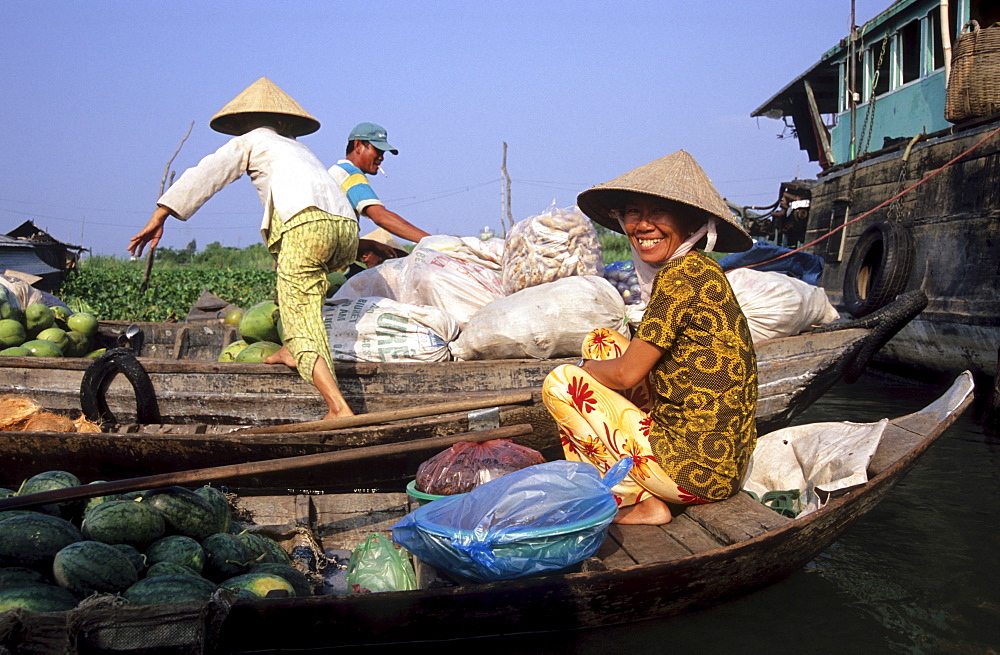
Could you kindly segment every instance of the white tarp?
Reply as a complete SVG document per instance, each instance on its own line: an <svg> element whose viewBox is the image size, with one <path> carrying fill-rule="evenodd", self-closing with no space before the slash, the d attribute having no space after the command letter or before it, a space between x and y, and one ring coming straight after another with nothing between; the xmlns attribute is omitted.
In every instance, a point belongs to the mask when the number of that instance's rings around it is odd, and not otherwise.
<svg viewBox="0 0 1000 655"><path fill-rule="evenodd" d="M785 428L759 437L742 489L755 493L760 499L769 491L799 491L795 509L801 511L800 516L812 512L822 506L830 493L868 482L867 467L878 446L882 435L889 421L884 419L876 423L832 422L807 424Z"/></svg>

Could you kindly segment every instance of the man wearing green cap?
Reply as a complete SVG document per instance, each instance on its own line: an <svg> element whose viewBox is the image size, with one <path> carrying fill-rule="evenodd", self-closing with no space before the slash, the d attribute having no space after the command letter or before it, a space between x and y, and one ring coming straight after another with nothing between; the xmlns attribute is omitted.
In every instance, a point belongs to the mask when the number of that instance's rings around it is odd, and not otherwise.
<svg viewBox="0 0 1000 655"><path fill-rule="evenodd" d="M384 127L368 122L364 122L357 125L350 133L346 149L346 158L331 167L329 171L346 195L358 217L365 215L378 226L398 237L415 242L430 234L413 225L397 214L385 208L369 184L365 174L373 175L378 172L386 151L396 155L399 151L387 142L387 133Z"/></svg>

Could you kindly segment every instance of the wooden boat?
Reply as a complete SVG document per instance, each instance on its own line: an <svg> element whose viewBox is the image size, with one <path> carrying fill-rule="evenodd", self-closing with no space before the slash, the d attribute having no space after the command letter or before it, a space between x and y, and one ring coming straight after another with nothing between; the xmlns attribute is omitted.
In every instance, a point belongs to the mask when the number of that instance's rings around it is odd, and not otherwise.
<svg viewBox="0 0 1000 655"><path fill-rule="evenodd" d="M996 3L899 0L824 54L816 64L751 113L793 122L798 143L823 168L815 180L798 180L783 184L809 205L807 223L798 239L826 261L821 282L836 307L858 316L877 308L905 290L922 289L928 296L928 309L901 330L876 356L876 362L925 374L949 375L967 369L984 376L996 376L1000 335L1000 273L996 244L1000 238L1000 177L1000 99L994 82L1000 70L1000 27L991 27L1000 17ZM978 37L978 51L963 46ZM948 6L947 22L942 19L941 6ZM853 79L860 81L852 90L846 81ZM863 61L857 72L851 65Z"/></svg>
<svg viewBox="0 0 1000 655"><path fill-rule="evenodd" d="M326 412L317 391L286 366L138 358L142 371L119 376L114 366L95 374L92 359L5 357L0 358L0 393L29 394L49 411L66 412L80 409L83 398L96 408L102 401L118 423L259 425L312 420ZM757 345L759 384L758 418L760 430L767 431L784 425L846 374L859 373L879 346L922 309L925 300L918 292L859 322L843 324L792 337L766 341ZM438 402L443 397L472 397L509 390L538 388L548 371L570 359L546 360L494 360L429 363L403 362L377 362L338 363L335 368L341 390L356 414ZM149 377L150 386L133 389L132 377Z"/></svg>
<svg viewBox="0 0 1000 655"><path fill-rule="evenodd" d="M671 523L661 527L613 525L596 556L570 569L527 578L481 584L457 582L418 563L420 588L412 591L251 600L188 605L135 607L95 607L70 613L22 614L17 638L37 641L36 648L61 642L72 629L73 642L84 648L140 643L149 648L155 633L134 630L137 625L171 625L185 652L267 652L460 639L494 635L576 629L666 618L707 606L776 582L802 567L875 506L972 401L972 374L963 373L943 396L919 412L891 420L868 467L869 481L835 496L814 513L790 520L740 494L723 502L683 508ZM235 505L262 530L285 539L286 548L314 541L320 549L356 547L370 532L385 531L407 511L407 497L400 493L257 496L242 496Z"/></svg>

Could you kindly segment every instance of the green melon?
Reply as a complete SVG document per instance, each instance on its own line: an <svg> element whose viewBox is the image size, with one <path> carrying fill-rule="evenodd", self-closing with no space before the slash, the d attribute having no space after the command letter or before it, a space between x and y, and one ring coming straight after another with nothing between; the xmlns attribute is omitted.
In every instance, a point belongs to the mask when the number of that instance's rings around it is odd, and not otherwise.
<svg viewBox="0 0 1000 655"><path fill-rule="evenodd" d="M235 361L243 363L262 363L268 357L282 348L280 344L270 341L258 341L248 345L246 348L242 349L236 357Z"/></svg>
<svg viewBox="0 0 1000 655"><path fill-rule="evenodd" d="M132 545L123 543L111 545L126 555L132 563L139 577L143 576L147 568L145 555Z"/></svg>
<svg viewBox="0 0 1000 655"><path fill-rule="evenodd" d="M22 357L29 356L33 356L33 353L29 350L20 346L15 347L11 347L0 350L0 356L18 356Z"/></svg>
<svg viewBox="0 0 1000 655"><path fill-rule="evenodd" d="M170 535L157 540L147 548L146 553L147 562L151 565L161 562L169 562L187 567L200 575L205 563L205 553L200 543L191 537L180 535Z"/></svg>
<svg viewBox="0 0 1000 655"><path fill-rule="evenodd" d="M55 317L51 309L42 303L34 303L27 306L24 310L25 324L28 335L32 338L40 332L54 326L55 322Z"/></svg>
<svg viewBox="0 0 1000 655"><path fill-rule="evenodd" d="M36 584L48 584L45 576L40 571L25 567L4 567L0 569L0 589L19 585L35 583Z"/></svg>
<svg viewBox="0 0 1000 655"><path fill-rule="evenodd" d="M6 348L19 346L27 340L27 333L24 326L18 321L11 319L0 319L0 347Z"/></svg>
<svg viewBox="0 0 1000 655"><path fill-rule="evenodd" d="M66 334L68 344L64 350L64 355L70 357L82 357L88 353L91 349L91 342L89 337L81 333L70 330Z"/></svg>
<svg viewBox="0 0 1000 655"><path fill-rule="evenodd" d="M62 353L65 354L71 343L66 331L57 327L52 327L41 331L37 334L36 339L39 340L49 341L57 345Z"/></svg>
<svg viewBox="0 0 1000 655"><path fill-rule="evenodd" d="M63 357L63 353L59 346L51 341L36 339L32 339L21 344L21 347L30 351L32 356L41 357Z"/></svg>
<svg viewBox="0 0 1000 655"><path fill-rule="evenodd" d="M250 554L243 543L237 536L227 533L216 533L202 540L202 546L205 552L205 565L203 572L204 577L214 581L225 580L247 572L253 562Z"/></svg>
<svg viewBox="0 0 1000 655"><path fill-rule="evenodd" d="M214 509L210 502L192 491L181 487L169 487L150 491L145 494L142 502L158 510L166 522L169 532L187 536L199 541L216 532L218 525L218 518Z"/></svg>
<svg viewBox="0 0 1000 655"><path fill-rule="evenodd" d="M30 567L42 564L53 557L61 549L70 544L82 540L82 535L79 529L70 522L55 516L39 513L29 513L4 519L0 531L0 566L25 566Z"/></svg>
<svg viewBox="0 0 1000 655"><path fill-rule="evenodd" d="M84 517L81 528L85 538L109 544L129 543L136 546L144 546L162 537L166 529L164 517L154 508L144 503L127 500L113 500L94 506Z"/></svg>
<svg viewBox="0 0 1000 655"><path fill-rule="evenodd" d="M276 342L280 339L275 325L280 314L275 301L268 300L257 304L246 310L240 321L238 330L241 337L248 343L253 343L259 341L267 341Z"/></svg>
<svg viewBox="0 0 1000 655"><path fill-rule="evenodd" d="M46 584L26 584L9 587L0 587L0 613L17 609L33 612L57 612L70 610L77 606L79 598L67 589L58 586Z"/></svg>
<svg viewBox="0 0 1000 655"><path fill-rule="evenodd" d="M48 491L80 486L81 482L73 473L55 470L40 473L35 475L23 482L16 495L21 496ZM81 505L78 501L69 501L61 503L42 505L35 509L45 513L68 517L78 510Z"/></svg>
<svg viewBox="0 0 1000 655"><path fill-rule="evenodd" d="M4 294L0 294L0 320L14 320L20 323L24 324L24 313L20 307L16 302L11 302L6 299L2 299Z"/></svg>
<svg viewBox="0 0 1000 655"><path fill-rule="evenodd" d="M249 345L246 341L241 339L230 344L221 352L217 359L218 362L234 362L239 354L243 350Z"/></svg>
<svg viewBox="0 0 1000 655"><path fill-rule="evenodd" d="M244 544L251 556L251 560L255 563L271 563L290 564L290 559L283 549L275 542L266 536L247 532L243 532L236 535Z"/></svg>
<svg viewBox="0 0 1000 655"><path fill-rule="evenodd" d="M72 315L67 319L66 324L71 331L81 334L89 339L94 337L98 331L99 325L97 318L91 314L84 312L80 312Z"/></svg>
<svg viewBox="0 0 1000 655"><path fill-rule="evenodd" d="M138 574L129 557L123 552L111 545L96 541L79 541L68 545L56 553L53 563L53 575L58 584L78 594L85 595L96 592L115 593L126 589L138 580Z"/></svg>
<svg viewBox="0 0 1000 655"><path fill-rule="evenodd" d="M263 563L255 565L251 568L250 573L261 573L280 576L288 582L294 588L296 597L302 597L312 595L312 585L306 575L297 569L289 565L274 563Z"/></svg>
<svg viewBox="0 0 1000 655"><path fill-rule="evenodd" d="M191 575L180 574L149 577L140 580L123 592L122 596L131 603L139 605L166 603L181 603L197 601L207 601L217 588L215 584L203 578Z"/></svg>
<svg viewBox="0 0 1000 655"><path fill-rule="evenodd" d="M214 532L229 532L231 524L231 516L232 510L229 501L224 493L220 490L214 487L208 486L204 486L194 490L195 493L205 499L212 505L217 517L217 528Z"/></svg>
<svg viewBox="0 0 1000 655"><path fill-rule="evenodd" d="M248 573L230 578L220 583L220 587L232 590L242 589L250 592L259 598L266 598L270 592L277 597L292 597L296 595L293 586L281 576L267 573Z"/></svg>
<svg viewBox="0 0 1000 655"><path fill-rule="evenodd" d="M184 565L169 561L160 561L150 566L144 577L150 578L168 575L188 575L196 577L201 577L199 573Z"/></svg>

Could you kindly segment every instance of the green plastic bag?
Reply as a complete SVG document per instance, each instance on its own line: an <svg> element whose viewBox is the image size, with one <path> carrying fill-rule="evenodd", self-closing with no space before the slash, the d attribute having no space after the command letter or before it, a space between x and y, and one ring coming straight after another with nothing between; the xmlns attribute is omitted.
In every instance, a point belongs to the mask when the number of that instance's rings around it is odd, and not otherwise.
<svg viewBox="0 0 1000 655"><path fill-rule="evenodd" d="M391 541L380 533L372 533L361 546L354 550L349 561L346 579L354 593L373 593L377 592L411 590L416 589L416 578L414 570L405 551L397 549Z"/></svg>

